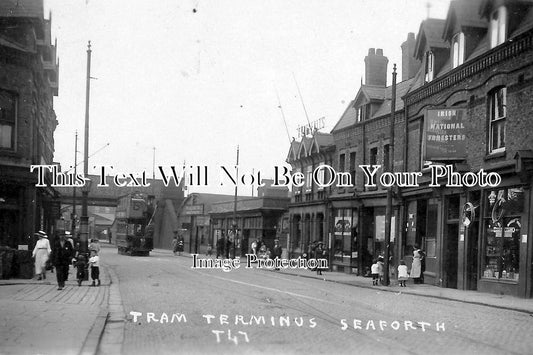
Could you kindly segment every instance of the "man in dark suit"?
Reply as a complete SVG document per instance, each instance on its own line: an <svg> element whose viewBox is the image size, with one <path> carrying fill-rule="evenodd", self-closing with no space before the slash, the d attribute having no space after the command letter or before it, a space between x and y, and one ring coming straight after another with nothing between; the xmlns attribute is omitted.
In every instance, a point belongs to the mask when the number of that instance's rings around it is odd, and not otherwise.
<svg viewBox="0 0 533 355"><path fill-rule="evenodd" d="M56 274L58 285L58 290L62 290L65 286L65 282L68 276L69 268L72 258L74 254L72 245L66 238L66 234L62 234L59 236L59 240L56 240L52 253L53 255L53 263L56 269Z"/></svg>

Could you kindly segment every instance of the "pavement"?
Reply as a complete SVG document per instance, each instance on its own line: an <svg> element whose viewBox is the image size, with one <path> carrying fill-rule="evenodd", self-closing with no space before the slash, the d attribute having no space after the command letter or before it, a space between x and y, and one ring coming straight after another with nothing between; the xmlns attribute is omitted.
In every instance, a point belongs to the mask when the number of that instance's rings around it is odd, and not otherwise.
<svg viewBox="0 0 533 355"><path fill-rule="evenodd" d="M0 280L0 354L99 354L104 355L121 353L124 330L125 315L119 289L118 278L112 269L106 267L104 260L101 264L101 287L91 287L87 280L79 287L74 279L76 271L71 267L69 278L63 290L57 290L55 274L47 273L47 280L39 281L32 279L16 279ZM533 315L533 299L524 299L511 296L443 288L431 285L407 283L407 287L398 287L395 282L392 286L372 286L372 279L339 272L325 272L321 275L306 269L265 270L263 272L273 272L298 277L315 279L358 287L372 288L380 292L393 292L487 306L527 313ZM172 255L171 250L154 249L152 255ZM181 257L190 257L189 253L183 253Z"/></svg>
<svg viewBox="0 0 533 355"><path fill-rule="evenodd" d="M40 281L33 279L14 279L0 280L0 354L96 354L110 313L110 305L111 277L107 269L101 266L100 279L102 285L92 287L90 281L84 281L81 286L77 286L75 268L71 266L68 279L63 290L58 290L57 285L56 274L47 272L47 279Z"/></svg>

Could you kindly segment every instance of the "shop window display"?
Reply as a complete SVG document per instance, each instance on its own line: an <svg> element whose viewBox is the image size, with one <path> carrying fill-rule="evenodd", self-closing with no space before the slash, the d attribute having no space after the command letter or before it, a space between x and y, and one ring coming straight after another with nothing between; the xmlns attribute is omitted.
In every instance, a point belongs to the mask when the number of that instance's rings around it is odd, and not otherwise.
<svg viewBox="0 0 533 355"><path fill-rule="evenodd" d="M490 279L513 281L518 281L519 277L519 272L521 225L521 214L523 211L523 192L522 188L509 188L488 191L486 194L485 225L485 243L483 278Z"/></svg>

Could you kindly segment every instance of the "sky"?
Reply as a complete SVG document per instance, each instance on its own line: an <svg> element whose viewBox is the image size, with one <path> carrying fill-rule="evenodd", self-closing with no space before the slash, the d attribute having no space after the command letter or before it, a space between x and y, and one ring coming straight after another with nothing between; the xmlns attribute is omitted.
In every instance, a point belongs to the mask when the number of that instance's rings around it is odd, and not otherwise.
<svg viewBox="0 0 533 355"><path fill-rule="evenodd" d="M78 130L78 162L83 161L83 141L85 121L87 42L91 41L91 66L89 132L89 173L97 173L92 167L109 166L110 174L131 173L138 175L144 171L151 178L154 164L168 169L172 166L208 166L208 186L190 187L190 191L233 194L234 187L228 179L219 177L220 166L234 167L239 146L239 173L261 172L261 178L272 178L275 166L284 166L292 137L298 138L297 127L324 117L325 126L321 132L330 132L356 94L364 77L364 60L369 48L381 48L389 60L387 84L391 84L393 62L397 64L401 78L401 46L409 32L418 33L420 22L428 16L428 4L430 17L445 18L450 0L210 0L166 0L150 1L128 0L45 0L45 17L51 10L53 38L57 38L57 54L59 58L59 94L53 102L59 124L55 132L55 162L60 162L64 171L74 165L75 134ZM248 178L247 185L239 187L239 195L250 195L253 189ZM156 168L156 178L161 178Z"/></svg>

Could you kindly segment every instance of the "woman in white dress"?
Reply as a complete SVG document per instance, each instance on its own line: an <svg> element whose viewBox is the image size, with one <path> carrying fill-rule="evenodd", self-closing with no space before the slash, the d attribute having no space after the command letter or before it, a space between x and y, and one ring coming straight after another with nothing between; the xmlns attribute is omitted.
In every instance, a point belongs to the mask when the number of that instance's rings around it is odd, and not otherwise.
<svg viewBox="0 0 533 355"><path fill-rule="evenodd" d="M414 283L416 284L421 283L422 272L421 267L421 261L422 257L420 249L419 250L416 246L413 252L413 261L412 263L410 276L414 279Z"/></svg>
<svg viewBox="0 0 533 355"><path fill-rule="evenodd" d="M38 280L46 279L46 264L49 258L51 252L51 248L45 232L40 231L34 234L39 237L39 238L34 248L33 252L33 256L35 259L35 274L38 275Z"/></svg>

